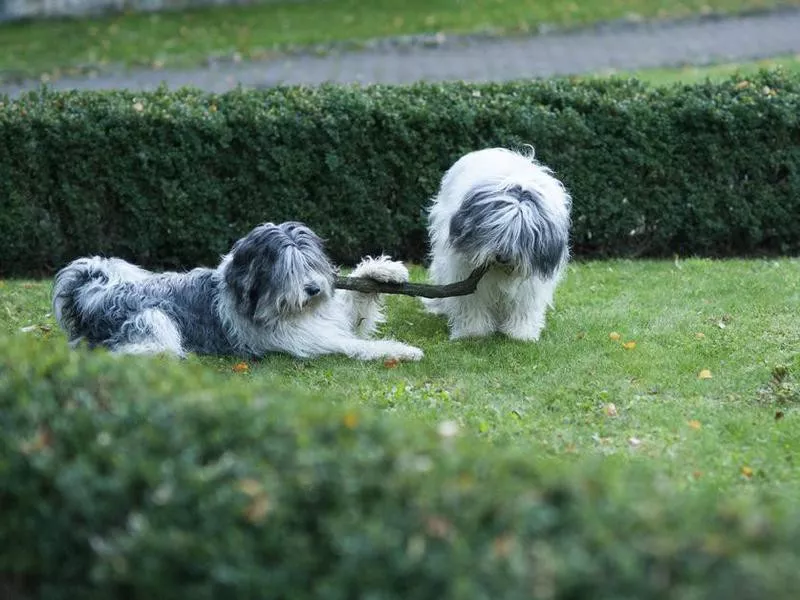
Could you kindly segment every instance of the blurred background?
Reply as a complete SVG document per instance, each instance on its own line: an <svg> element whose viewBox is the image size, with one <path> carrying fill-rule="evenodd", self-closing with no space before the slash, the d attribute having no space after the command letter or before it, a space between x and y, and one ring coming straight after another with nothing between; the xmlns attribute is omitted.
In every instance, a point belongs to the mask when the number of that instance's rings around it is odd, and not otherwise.
<svg viewBox="0 0 800 600"><path fill-rule="evenodd" d="M110 88L153 89L163 83L172 86L190 85L221 92L239 85L254 88L283 84L317 84L325 82L398 83L453 80L492 81L559 76L596 77L633 75L656 83L689 82L771 67L800 70L800 0L206 0L0 0L0 91L12 95L45 83L57 88Z"/></svg>

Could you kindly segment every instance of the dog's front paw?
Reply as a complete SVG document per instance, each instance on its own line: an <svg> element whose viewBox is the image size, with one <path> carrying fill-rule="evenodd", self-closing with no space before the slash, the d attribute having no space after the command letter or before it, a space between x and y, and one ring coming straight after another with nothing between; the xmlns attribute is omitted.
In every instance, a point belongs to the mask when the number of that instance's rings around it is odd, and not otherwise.
<svg viewBox="0 0 800 600"><path fill-rule="evenodd" d="M387 358L392 358L404 361L419 361L423 358L424 354L421 349L407 345L403 345L402 347L397 349L397 351L392 353L392 355Z"/></svg>
<svg viewBox="0 0 800 600"><path fill-rule="evenodd" d="M353 276L370 278L383 283L404 283L409 281L409 273L407 268L402 262L393 260L387 256L382 256L378 258L367 258L363 260L353 272Z"/></svg>

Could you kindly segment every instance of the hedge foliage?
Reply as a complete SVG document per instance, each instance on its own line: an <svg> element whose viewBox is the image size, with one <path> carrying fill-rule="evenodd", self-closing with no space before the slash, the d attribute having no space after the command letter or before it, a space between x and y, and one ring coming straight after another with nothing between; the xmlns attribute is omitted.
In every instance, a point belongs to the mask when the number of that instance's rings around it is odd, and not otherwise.
<svg viewBox="0 0 800 600"><path fill-rule="evenodd" d="M453 437L395 416L372 413L320 398L292 397L188 363L114 357L104 353L69 352L62 344L3 337L0 341L0 595L5 598L268 598L391 599L610 598L753 599L794 597L800 581L797 564L800 541L800 521L795 501L741 492L724 499L713 489L680 492L663 482L651 468L617 459L548 462L525 451L499 448L457 435Z"/></svg>
<svg viewBox="0 0 800 600"><path fill-rule="evenodd" d="M793 253L800 250L800 86L800 76L766 72L747 80L652 89L634 80L524 82L502 84L292 88L210 95L191 90L145 94L122 92L33 92L15 101L3 100L0 116L0 274L28 274L52 270L78 255L97 252L118 255L151 266L182 267L215 263L232 242L263 220L302 219L329 240L329 251L339 262L350 263L365 254L385 250L410 261L426 257L425 208L443 173L462 153L486 146L534 144L539 158L554 168L575 196L573 245L577 256L743 255L761 253Z"/></svg>

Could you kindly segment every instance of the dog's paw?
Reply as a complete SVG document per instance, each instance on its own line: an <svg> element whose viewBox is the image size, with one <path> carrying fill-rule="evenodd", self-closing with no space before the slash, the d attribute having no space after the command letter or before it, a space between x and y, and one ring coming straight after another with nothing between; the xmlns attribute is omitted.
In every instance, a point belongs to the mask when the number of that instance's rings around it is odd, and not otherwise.
<svg viewBox="0 0 800 600"><path fill-rule="evenodd" d="M480 338L491 336L494 332L494 328L490 327L469 327L469 328L457 326L452 328L450 334L450 340L453 341Z"/></svg>
<svg viewBox="0 0 800 600"><path fill-rule="evenodd" d="M421 349L408 345L404 345L400 348L398 348L396 352L392 352L387 358L391 359L395 359L403 361L419 361L425 356Z"/></svg>
<svg viewBox="0 0 800 600"><path fill-rule="evenodd" d="M377 258L373 258L369 257L363 260L353 272L353 276L370 278L383 283L404 283L409 281L409 273L407 268L402 262L393 260L387 256L382 256Z"/></svg>

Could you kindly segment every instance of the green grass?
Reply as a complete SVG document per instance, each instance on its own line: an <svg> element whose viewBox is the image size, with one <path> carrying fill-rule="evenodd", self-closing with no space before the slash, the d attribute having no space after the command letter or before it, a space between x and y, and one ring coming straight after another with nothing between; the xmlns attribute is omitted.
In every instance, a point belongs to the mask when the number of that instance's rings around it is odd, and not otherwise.
<svg viewBox="0 0 800 600"><path fill-rule="evenodd" d="M222 7L188 12L147 15L132 14L87 20L68 20L0 25L0 78L47 74L54 76L75 71L116 65L133 66L185 66L198 64L210 55L240 55L243 59L265 57L271 52L289 47L431 32L472 32L486 30L513 32L533 30L542 23L564 26L573 26L634 16L645 18L676 17L708 11L731 12L798 3L798 0L631 0L568 2L553 0L407 0L309 0L304 2L282 2L245 7Z"/></svg>
<svg viewBox="0 0 800 600"><path fill-rule="evenodd" d="M744 77L756 74L759 70L779 68L787 72L793 73L800 72L800 55L789 55L742 63L725 63L702 66L686 66L675 68L669 68L649 69L618 73L609 72L593 74L593 77L620 76L636 78L655 85L686 84L692 84L710 80L716 82L724 80L736 75Z"/></svg>
<svg viewBox="0 0 800 600"><path fill-rule="evenodd" d="M568 461L614 454L617 460L653 460L669 482L681 489L703 484L724 489L746 484L760 486L786 498L800 493L800 475L792 459L800 445L800 397L795 379L800 371L800 319L800 259L715 261L694 259L674 262L628 261L595 262L573 265L557 294L555 309L539 344L525 344L499 338L449 343L444 321L423 312L413 298L390 297L390 318L382 333L421 346L427 354L422 362L389 368L381 363L362 363L333 356L306 362L275 354L250 364L246 372L233 372L234 359L191 357L223 378L248 378L283 389L295 389L338 402L351 402L435 424L449 421L494 443L521 445L537 456ZM0 333L33 326L28 335L42 335L55 345L65 343L48 310L49 282L6 282L0 290ZM697 378L703 368L711 371L712 379ZM424 271L415 268L414 279L422 278ZM630 350L622 346L631 340L637 345ZM616 341L609 337L613 331L622 336ZM783 375L780 366L788 366L789 376Z"/></svg>

